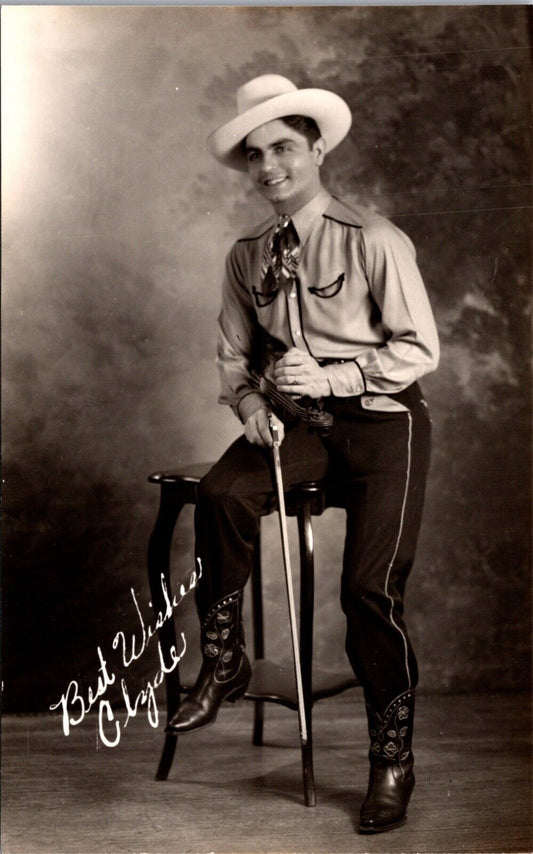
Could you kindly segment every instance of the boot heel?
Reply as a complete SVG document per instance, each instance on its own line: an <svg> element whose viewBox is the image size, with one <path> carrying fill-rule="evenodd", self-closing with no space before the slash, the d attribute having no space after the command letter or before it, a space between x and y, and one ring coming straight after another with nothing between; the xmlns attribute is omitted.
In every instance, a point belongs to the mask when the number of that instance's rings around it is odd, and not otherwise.
<svg viewBox="0 0 533 854"><path fill-rule="evenodd" d="M248 659L244 651L242 653L242 658L238 674L239 682L228 694L225 699L230 702L235 703L243 698L247 690L252 674L252 670ZM237 675L233 678L237 679Z"/></svg>
<svg viewBox="0 0 533 854"><path fill-rule="evenodd" d="M242 686L236 689L232 692L226 697L226 701L233 703L237 702L243 699L247 689L247 684L246 686Z"/></svg>

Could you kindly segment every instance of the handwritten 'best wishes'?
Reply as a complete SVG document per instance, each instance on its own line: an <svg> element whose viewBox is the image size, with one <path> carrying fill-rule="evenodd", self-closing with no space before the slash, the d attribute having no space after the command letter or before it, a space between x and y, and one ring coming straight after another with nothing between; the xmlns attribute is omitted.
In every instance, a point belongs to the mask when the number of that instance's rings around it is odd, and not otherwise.
<svg viewBox="0 0 533 854"><path fill-rule="evenodd" d="M117 682L117 675L109 666L99 645L96 649L99 662L98 675L95 687L90 686L84 695L77 680L72 680L58 702L50 705L50 711L61 710L64 736L68 736L72 728L82 723L88 713L98 704L98 733L103 745L113 748L119 744L122 731L127 725L130 719L136 717L140 709L145 708L149 723L154 728L158 726L159 716L155 691L162 683L166 675L175 670L186 652L186 640L183 631L180 635L181 647L179 652L173 644L168 651L169 661L165 660L159 639L157 644L160 667L153 679L147 681L143 689L131 698L125 678L121 678L120 685L126 716L122 722L117 719L110 702L105 696L109 687ZM124 668L128 668L143 655L150 641L168 620L172 619L175 610L183 600L197 585L202 568L198 559L198 572L193 570L190 575L188 586L181 584L178 593L171 598L163 574L161 580L164 609L158 612L154 625L147 625L143 617L133 587L131 593L140 624L140 636L135 633L128 638L123 630L117 632L112 643L113 650L120 649Z"/></svg>

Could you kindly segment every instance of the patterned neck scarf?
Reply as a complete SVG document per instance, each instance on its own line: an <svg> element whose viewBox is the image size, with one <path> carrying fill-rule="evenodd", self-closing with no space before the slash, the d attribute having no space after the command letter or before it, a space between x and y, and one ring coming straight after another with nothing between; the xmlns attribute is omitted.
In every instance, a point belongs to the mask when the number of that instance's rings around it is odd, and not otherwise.
<svg viewBox="0 0 533 854"><path fill-rule="evenodd" d="M280 215L276 227L270 239L265 246L261 267L262 295L266 298L275 296L282 285L289 284L294 280L300 256L300 245L297 233L291 218L285 215Z"/></svg>

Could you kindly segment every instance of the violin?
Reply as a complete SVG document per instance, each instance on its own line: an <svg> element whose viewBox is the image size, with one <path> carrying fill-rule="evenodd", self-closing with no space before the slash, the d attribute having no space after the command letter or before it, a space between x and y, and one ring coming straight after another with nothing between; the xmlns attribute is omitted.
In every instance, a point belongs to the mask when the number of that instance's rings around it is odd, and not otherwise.
<svg viewBox="0 0 533 854"><path fill-rule="evenodd" d="M251 375L254 386L269 400L274 411L284 420L282 416L287 413L292 416L300 419L309 425L310 429L325 434L329 432L333 425L333 416L322 408L320 402L306 403L313 400L308 397L300 397L298 402L294 397L279 391L274 382L254 371Z"/></svg>

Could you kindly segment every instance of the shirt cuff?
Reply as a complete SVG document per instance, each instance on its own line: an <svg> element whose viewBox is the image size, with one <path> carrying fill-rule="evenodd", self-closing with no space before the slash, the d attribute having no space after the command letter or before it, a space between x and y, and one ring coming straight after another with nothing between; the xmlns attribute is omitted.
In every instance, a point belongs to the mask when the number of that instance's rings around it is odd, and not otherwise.
<svg viewBox="0 0 533 854"><path fill-rule="evenodd" d="M254 391L250 391L241 398L238 404L237 409L239 417L244 425L252 414L261 408L269 409L269 406L267 400L262 394Z"/></svg>
<svg viewBox="0 0 533 854"><path fill-rule="evenodd" d="M325 365L323 369L325 370L331 389L332 395L336 397L345 397L358 396L364 393L366 389L364 375L361 368L355 359L348 362L342 362Z"/></svg>

